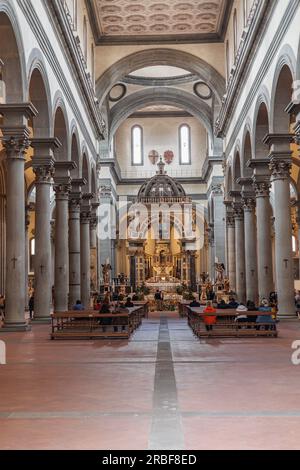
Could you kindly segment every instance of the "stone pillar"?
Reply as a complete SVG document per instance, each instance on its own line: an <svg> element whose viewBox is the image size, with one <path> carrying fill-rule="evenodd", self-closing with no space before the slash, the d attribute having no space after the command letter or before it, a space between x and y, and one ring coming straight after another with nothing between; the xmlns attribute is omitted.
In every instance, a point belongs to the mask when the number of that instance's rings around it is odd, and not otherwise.
<svg viewBox="0 0 300 470"><path fill-rule="evenodd" d="M261 178L255 177L253 178L256 195L257 234L257 249L258 271L258 286L259 298L260 302L264 298L268 299L270 294L274 290L273 279L272 245L271 236L271 210L269 197L270 193L270 183L268 177Z"/></svg>
<svg viewBox="0 0 300 470"><path fill-rule="evenodd" d="M191 251L190 254L190 286L193 292L195 292L197 291L196 274L196 253L193 251Z"/></svg>
<svg viewBox="0 0 300 470"><path fill-rule="evenodd" d="M91 211L91 207L90 202L94 195L87 193L89 194L83 194L82 199L81 211L80 218L80 237L81 251L80 255L81 269L81 300L86 309L90 307L91 290L90 288L91 280L90 251L90 229Z"/></svg>
<svg viewBox="0 0 300 470"><path fill-rule="evenodd" d="M69 308L72 308L75 304L77 300L81 299L81 282L80 253L80 222L81 192L81 187L86 184L86 180L82 179L72 179L71 186L71 191L69 197Z"/></svg>
<svg viewBox="0 0 300 470"><path fill-rule="evenodd" d="M67 311L68 307L69 281L69 251L68 214L69 196L71 185L70 171L76 167L75 163L70 161L57 161L55 165L54 190L56 194L55 242L55 270L54 293L54 310L58 312Z"/></svg>
<svg viewBox="0 0 300 470"><path fill-rule="evenodd" d="M274 134L265 136L264 143L268 144L270 148L270 153L269 157L270 161L271 178L274 188L274 206L275 228L275 241L276 287L278 295L278 313L280 317L285 318L295 317L294 287L292 240L291 202L290 197L290 175L292 164L290 145L294 140L294 135L285 134Z"/></svg>
<svg viewBox="0 0 300 470"><path fill-rule="evenodd" d="M246 299L253 301L257 305L259 298L258 294L257 259L256 236L256 226L255 203L255 196L249 196L244 198L243 203L244 201L245 243L245 256L246 278Z"/></svg>
<svg viewBox="0 0 300 470"><path fill-rule="evenodd" d="M272 180L274 184L274 191L275 201L274 205L275 219L275 243L276 265L276 285L278 296L278 312L281 317L295 317L294 290L293 264L292 245L292 229L291 216L290 193L290 180L291 160L278 159L278 155L271 157L271 162Z"/></svg>
<svg viewBox="0 0 300 470"><path fill-rule="evenodd" d="M243 208L241 203L233 203L235 224L235 248L236 270L236 289L237 297L239 302L246 302L246 285L245 262L245 245L244 222L244 215Z"/></svg>
<svg viewBox="0 0 300 470"><path fill-rule="evenodd" d="M36 196L35 238L35 259L34 263L35 281L34 304L34 321L50 321L50 308L52 299L51 268L51 228L50 223L51 219L50 196L50 192L54 170L54 160L52 151L60 146L57 139L33 139L32 144L35 150L33 161L33 170L35 174Z"/></svg>
<svg viewBox="0 0 300 470"><path fill-rule="evenodd" d="M28 277L29 269L29 238L28 233L30 222L30 213L31 207L32 206L28 205L25 208L25 309L28 309L29 297L28 293L29 275Z"/></svg>
<svg viewBox="0 0 300 470"><path fill-rule="evenodd" d="M232 212L227 212L227 219L228 241L228 275L230 283L230 287L233 292L236 292L236 265L235 242L235 220Z"/></svg>
<svg viewBox="0 0 300 470"><path fill-rule="evenodd" d="M4 117L4 126L1 126L3 146L6 152L6 162L7 174L6 189L7 193L6 218L6 291L5 324L1 331L26 331L28 327L25 317L25 180L24 175L25 153L29 146L29 131L26 125L28 120L38 113L31 104L5 104L0 106L0 112Z"/></svg>

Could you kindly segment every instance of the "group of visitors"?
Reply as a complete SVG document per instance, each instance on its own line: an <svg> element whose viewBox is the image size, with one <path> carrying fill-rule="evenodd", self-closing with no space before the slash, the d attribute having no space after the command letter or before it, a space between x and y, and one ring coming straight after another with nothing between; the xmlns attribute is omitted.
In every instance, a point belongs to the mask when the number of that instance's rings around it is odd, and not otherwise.
<svg viewBox="0 0 300 470"><path fill-rule="evenodd" d="M276 322L276 315L277 311L276 306L271 304L267 299L262 299L258 308L253 301L247 301L246 304L237 302L232 296L227 304L224 299L218 304L215 302L207 301L206 306L203 311L204 315L203 320L207 331L211 331L217 322L217 310L235 310L236 314L235 322L240 323L256 323L258 330L263 323L265 329L274 329ZM189 307L198 308L202 306L195 297ZM248 315L248 312L260 312L260 315ZM300 301L300 291L299 293L299 303Z"/></svg>

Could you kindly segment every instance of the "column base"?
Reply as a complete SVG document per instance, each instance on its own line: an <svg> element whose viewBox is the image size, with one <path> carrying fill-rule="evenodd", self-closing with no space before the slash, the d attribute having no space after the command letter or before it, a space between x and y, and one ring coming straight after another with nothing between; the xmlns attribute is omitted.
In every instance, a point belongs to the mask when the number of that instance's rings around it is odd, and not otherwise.
<svg viewBox="0 0 300 470"><path fill-rule="evenodd" d="M20 323L4 323L3 327L1 328L0 326L0 333L11 332L27 332L31 330L31 329L30 325L25 322L23 323L24 322Z"/></svg>
<svg viewBox="0 0 300 470"><path fill-rule="evenodd" d="M31 320L31 324L50 324L51 322L51 316L47 317L40 317L36 316Z"/></svg>
<svg viewBox="0 0 300 470"><path fill-rule="evenodd" d="M296 313L286 314L282 314L278 313L277 316L278 319L281 320L294 320L298 319L298 317Z"/></svg>

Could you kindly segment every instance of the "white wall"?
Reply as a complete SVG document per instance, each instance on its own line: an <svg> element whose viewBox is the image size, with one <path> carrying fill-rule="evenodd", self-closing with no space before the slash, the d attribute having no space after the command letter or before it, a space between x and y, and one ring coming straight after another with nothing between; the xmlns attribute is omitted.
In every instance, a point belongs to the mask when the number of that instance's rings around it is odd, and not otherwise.
<svg viewBox="0 0 300 470"><path fill-rule="evenodd" d="M120 127L116 133L115 137L117 158L122 172L136 172L151 171L155 172L157 169L150 161L148 157L150 150L156 150L159 154L163 155L166 150L172 150L175 156L171 165L166 165L166 170L171 174L175 171L181 170L184 172L196 172L194 176L198 176L197 171L200 173L206 156L207 144L207 134L205 129L194 117L174 117L170 118L140 118L136 119L130 118L125 121ZM131 130L134 125L139 125L143 128L144 144L144 165L141 167L132 166L131 161ZM179 165L179 126L185 123L191 127L191 165Z"/></svg>

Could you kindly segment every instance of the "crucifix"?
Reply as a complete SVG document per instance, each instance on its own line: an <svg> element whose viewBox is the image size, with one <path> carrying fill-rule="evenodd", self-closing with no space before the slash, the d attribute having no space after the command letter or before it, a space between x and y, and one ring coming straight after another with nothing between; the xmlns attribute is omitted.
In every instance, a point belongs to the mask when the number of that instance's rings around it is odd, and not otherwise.
<svg viewBox="0 0 300 470"><path fill-rule="evenodd" d="M10 260L13 262L13 269L17 268L16 267L16 262L19 260L15 257Z"/></svg>
<svg viewBox="0 0 300 470"><path fill-rule="evenodd" d="M40 269L41 274L43 274L43 272L45 267L46 266L42 265L41 264Z"/></svg>
<svg viewBox="0 0 300 470"><path fill-rule="evenodd" d="M255 273L255 270L252 269L251 272L253 278Z"/></svg>
<svg viewBox="0 0 300 470"><path fill-rule="evenodd" d="M268 273L268 266L266 266L264 268L266 276Z"/></svg>
<svg viewBox="0 0 300 470"><path fill-rule="evenodd" d="M284 261L285 266L286 270L288 268L288 264L289 260L287 259L282 260Z"/></svg>

